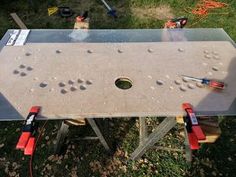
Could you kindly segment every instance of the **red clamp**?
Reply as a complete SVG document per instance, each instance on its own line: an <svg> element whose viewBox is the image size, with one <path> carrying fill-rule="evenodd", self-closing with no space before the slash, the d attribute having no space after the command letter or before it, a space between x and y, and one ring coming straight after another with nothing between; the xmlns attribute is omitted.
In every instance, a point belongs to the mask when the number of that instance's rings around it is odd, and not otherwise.
<svg viewBox="0 0 236 177"><path fill-rule="evenodd" d="M184 17L177 17L179 18L172 19L166 22L164 28L173 28L171 29L176 28L182 28L187 24L188 18Z"/></svg>
<svg viewBox="0 0 236 177"><path fill-rule="evenodd" d="M34 150L35 146L35 139L34 135L36 130L35 123L35 119L37 116L40 110L40 108L39 106L35 106L31 108L29 113L27 117L23 127L21 136L20 137L16 146L16 149L19 149L24 150L24 154L27 155L33 155Z"/></svg>
<svg viewBox="0 0 236 177"><path fill-rule="evenodd" d="M187 130L188 136L190 147L193 150L201 148L199 146L198 140L205 140L206 138L206 137L198 123L198 121L194 112L191 104L187 103L183 103L182 106L182 108L186 111L187 115L184 119L185 125Z"/></svg>
<svg viewBox="0 0 236 177"><path fill-rule="evenodd" d="M81 15L76 17L76 21L79 22L83 22L88 16L88 11L86 11Z"/></svg>

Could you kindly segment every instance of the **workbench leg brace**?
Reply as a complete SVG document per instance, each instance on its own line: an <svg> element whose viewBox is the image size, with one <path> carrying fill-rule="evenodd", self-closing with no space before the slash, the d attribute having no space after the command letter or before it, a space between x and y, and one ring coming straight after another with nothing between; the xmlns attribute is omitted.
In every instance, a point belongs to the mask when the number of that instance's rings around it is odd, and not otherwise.
<svg viewBox="0 0 236 177"><path fill-rule="evenodd" d="M144 117L139 117L139 139L140 137L139 144L142 145L143 145L147 137L147 131L146 120L145 122L146 118Z"/></svg>
<svg viewBox="0 0 236 177"><path fill-rule="evenodd" d="M95 133L104 147L107 151L110 151L110 149L107 143L100 130L95 121L96 120L89 118L91 119L87 119L88 122Z"/></svg>
<svg viewBox="0 0 236 177"><path fill-rule="evenodd" d="M69 131L69 125L66 124L65 121L62 121L60 129L58 131L56 139L56 143L54 147L54 153L58 153L56 154L60 153L62 147L65 142L65 138L66 138Z"/></svg>
<svg viewBox="0 0 236 177"><path fill-rule="evenodd" d="M148 136L147 135L146 125L145 122L145 118L139 118L140 122L140 140L139 147L135 149L136 150L132 153L130 158L133 160L137 160L139 158L156 143L168 133L176 124L177 123L175 117L166 117L155 130Z"/></svg>
<svg viewBox="0 0 236 177"><path fill-rule="evenodd" d="M185 156L187 162L190 163L191 163L192 159L192 151L190 147L190 143L188 137L188 133L186 127L184 127L184 131L185 139L184 143L185 149L185 154L186 158Z"/></svg>
<svg viewBox="0 0 236 177"><path fill-rule="evenodd" d="M69 125L67 125L63 120L62 123L57 135L56 140L57 143L56 143L54 151L55 153L59 153L63 144L64 144L66 136L67 136L69 129ZM107 151L110 151L110 149L106 141L101 132L94 119L92 118L88 119L87 120L93 130L104 147Z"/></svg>

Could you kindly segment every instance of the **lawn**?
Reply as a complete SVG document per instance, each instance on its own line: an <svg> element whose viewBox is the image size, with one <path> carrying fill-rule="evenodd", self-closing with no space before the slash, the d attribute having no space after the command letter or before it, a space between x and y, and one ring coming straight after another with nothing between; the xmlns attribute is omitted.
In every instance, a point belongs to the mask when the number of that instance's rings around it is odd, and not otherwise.
<svg viewBox="0 0 236 177"><path fill-rule="evenodd" d="M198 177L211 176L235 176L236 172L236 119L232 117L223 118L220 125L223 133L216 143L212 144L204 144L200 150L194 153L193 161L191 165L186 163L183 152L166 151L162 151L155 149L148 151L140 160L134 161L128 160L128 156L138 144L138 121L134 119L117 120L109 121L110 129L109 138L114 148L114 154L107 154L101 144L97 141L79 141L75 138L81 134L93 134L88 126L78 128L72 126L63 153L59 155L53 155L53 146L60 121L49 121L45 129L42 140L39 142L33 163L34 172L34 176L70 176L74 177L79 176L122 176L126 177L143 176L172 176L194 176ZM186 16L190 19L186 27L193 28L223 28L231 37L235 42L236 38L236 0L220 0L227 3L227 7L210 11L208 15L202 18L192 14L190 9L196 6L197 0L121 0L117 1L113 0L107 1L117 10L118 18L116 21L106 14L106 10L99 0L50 0L46 1L40 0L34 0L34 5L29 5L27 0L1 0L0 23L0 37L10 28L18 28L11 18L9 14L15 11L24 22L28 28L32 29L43 28L67 28L72 29L74 24L74 18L83 11L88 10L90 18L90 28L106 29L113 28L162 28L167 19L178 16ZM19 135L22 122L0 122L0 176L28 176L29 158L24 156L20 151L15 150L15 145ZM70 6L76 14L70 19L64 19L56 15L48 17L46 8L54 5L61 6ZM183 140L178 131L179 127L175 127L158 145L164 145L168 147L179 148L183 145ZM150 133L159 122L157 118L149 118L149 129ZM44 123L40 121L40 126Z"/></svg>

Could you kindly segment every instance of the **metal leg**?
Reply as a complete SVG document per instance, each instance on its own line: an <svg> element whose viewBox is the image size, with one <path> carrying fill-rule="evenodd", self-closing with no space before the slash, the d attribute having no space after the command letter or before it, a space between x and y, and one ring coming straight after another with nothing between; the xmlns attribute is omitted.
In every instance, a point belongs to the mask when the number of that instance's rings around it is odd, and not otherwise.
<svg viewBox="0 0 236 177"><path fill-rule="evenodd" d="M174 118L168 117L170 118L165 118L161 123L145 140L142 145L138 145L140 146L132 153L130 158L133 160L135 160L139 158L149 149L158 141L168 133L176 124L176 119Z"/></svg>
<svg viewBox="0 0 236 177"><path fill-rule="evenodd" d="M185 145L185 149L186 161L189 163L191 163L192 159L192 150L190 148L190 144L189 143L187 130L185 126L184 127L185 139L184 143Z"/></svg>
<svg viewBox="0 0 236 177"><path fill-rule="evenodd" d="M139 135L140 139L139 144L142 145L143 145L144 142L147 136L147 130L146 126L145 117L139 117Z"/></svg>
<svg viewBox="0 0 236 177"><path fill-rule="evenodd" d="M56 141L56 143L54 147L54 153L60 153L61 149L61 148L63 145L65 141L65 139L67 135L69 130L69 126L66 124L65 123L63 120L60 128L57 134Z"/></svg>
<svg viewBox="0 0 236 177"><path fill-rule="evenodd" d="M106 141L98 127L95 121L93 120L95 119L89 118L87 120L90 125L99 139L102 144L107 151L110 151L110 149Z"/></svg>

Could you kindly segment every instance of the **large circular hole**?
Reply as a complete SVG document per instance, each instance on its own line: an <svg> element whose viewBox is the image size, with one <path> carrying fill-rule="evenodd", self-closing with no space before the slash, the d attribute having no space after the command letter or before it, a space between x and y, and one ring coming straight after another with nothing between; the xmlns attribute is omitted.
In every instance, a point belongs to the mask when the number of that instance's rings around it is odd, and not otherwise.
<svg viewBox="0 0 236 177"><path fill-rule="evenodd" d="M118 88L126 90L124 89L130 89L132 86L132 81L130 79L126 78L118 78L115 82L115 84Z"/></svg>

